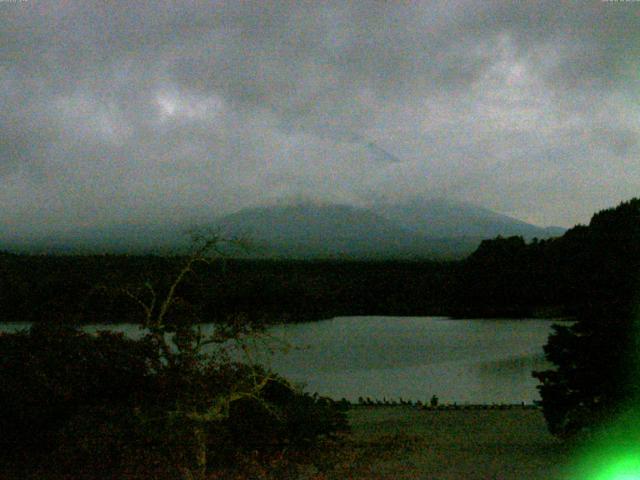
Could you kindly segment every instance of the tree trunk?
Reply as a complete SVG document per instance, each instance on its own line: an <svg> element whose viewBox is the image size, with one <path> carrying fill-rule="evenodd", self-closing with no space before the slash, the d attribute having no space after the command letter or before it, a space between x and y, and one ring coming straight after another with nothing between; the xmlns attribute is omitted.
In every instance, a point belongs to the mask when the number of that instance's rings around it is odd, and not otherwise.
<svg viewBox="0 0 640 480"><path fill-rule="evenodd" d="M192 443L189 454L191 463L188 467L183 470L183 480L205 480L206 476L207 458L206 432L202 425L197 424L193 426L192 435Z"/></svg>

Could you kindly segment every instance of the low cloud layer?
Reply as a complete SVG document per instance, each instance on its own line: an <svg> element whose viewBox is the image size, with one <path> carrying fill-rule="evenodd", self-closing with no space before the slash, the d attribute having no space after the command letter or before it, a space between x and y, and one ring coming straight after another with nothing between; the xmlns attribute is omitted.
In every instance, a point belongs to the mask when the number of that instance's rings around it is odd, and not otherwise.
<svg viewBox="0 0 640 480"><path fill-rule="evenodd" d="M585 223L593 212L640 193L640 3L634 2L348 2L88 2L28 0L0 3L0 217L6 235L23 237L69 232L79 227L126 223L154 223L207 218L245 206L298 196L363 204L375 199L444 196L470 201L541 225Z"/></svg>

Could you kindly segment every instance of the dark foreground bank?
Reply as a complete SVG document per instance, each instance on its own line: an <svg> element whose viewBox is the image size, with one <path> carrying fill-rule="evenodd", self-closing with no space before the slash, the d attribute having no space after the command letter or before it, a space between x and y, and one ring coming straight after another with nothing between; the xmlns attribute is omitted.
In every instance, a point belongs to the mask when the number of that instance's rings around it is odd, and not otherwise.
<svg viewBox="0 0 640 480"><path fill-rule="evenodd" d="M521 480L538 479L550 480L571 478L570 467L573 458L569 447L549 434L540 410L528 408L448 410L426 410L413 407L364 407L351 409L349 415L352 431L338 455L345 458L326 474L327 479L351 478L358 479L482 479Z"/></svg>

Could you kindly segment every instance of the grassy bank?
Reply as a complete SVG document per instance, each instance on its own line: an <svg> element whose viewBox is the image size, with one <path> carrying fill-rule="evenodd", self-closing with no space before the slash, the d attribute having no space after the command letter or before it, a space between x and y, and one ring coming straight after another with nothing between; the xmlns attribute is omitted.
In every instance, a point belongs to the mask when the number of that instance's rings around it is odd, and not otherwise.
<svg viewBox="0 0 640 480"><path fill-rule="evenodd" d="M320 478L333 479L435 479L439 480L458 479L516 479L520 480L539 479L549 480L571 478L567 470L571 457L570 449L548 433L541 413L538 409L448 410L423 410L410 407L363 407L351 409L349 415L353 431L340 447L329 453L327 463L331 465Z"/></svg>

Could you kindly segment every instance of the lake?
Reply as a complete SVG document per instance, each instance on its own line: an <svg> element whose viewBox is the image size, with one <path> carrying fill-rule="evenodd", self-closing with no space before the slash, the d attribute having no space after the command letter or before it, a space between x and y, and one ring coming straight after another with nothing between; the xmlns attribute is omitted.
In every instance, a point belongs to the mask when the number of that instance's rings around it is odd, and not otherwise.
<svg viewBox="0 0 640 480"><path fill-rule="evenodd" d="M544 359L542 347L546 342L553 322L546 320L454 320L442 317L364 317L340 317L322 321L278 326L270 329L270 334L291 346L288 353L277 352L273 355L261 352L259 359L290 380L304 385L306 390L337 399L344 398L355 401L360 397L376 399L405 399L426 401L433 395L437 395L441 402L474 403L529 403L538 399L537 380L531 377L531 371L549 368ZM132 336L140 335L138 327L133 325L115 325L111 329L123 331ZM3 324L0 329L6 331L26 326L22 324ZM88 331L103 330L105 326L89 326Z"/></svg>
<svg viewBox="0 0 640 480"><path fill-rule="evenodd" d="M539 384L531 375L532 370L546 369L550 366L544 359L542 346L546 343L553 322L541 320L453 320L445 318L423 317L343 317L317 322L282 326L272 329L275 334L302 348L271 359L274 370L295 381L306 383L307 390L338 399L344 397L353 401L361 397L396 399L427 400L435 393L442 402L475 403L529 403L540 398L535 385Z"/></svg>

